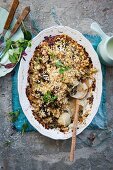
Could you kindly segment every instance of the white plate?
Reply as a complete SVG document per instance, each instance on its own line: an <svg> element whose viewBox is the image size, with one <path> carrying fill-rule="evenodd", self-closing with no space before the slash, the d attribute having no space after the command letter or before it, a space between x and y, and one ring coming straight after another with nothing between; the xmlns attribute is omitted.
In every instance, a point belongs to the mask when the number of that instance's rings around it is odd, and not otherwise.
<svg viewBox="0 0 113 170"><path fill-rule="evenodd" d="M5 9L1 7L0 8L0 33L2 33L3 29L4 26L8 15L8 11ZM23 33L21 29L19 29L16 34L12 37L12 40L16 41L17 40L21 38L25 38L24 37ZM0 77L5 76L5 75L13 70L13 68L9 69L4 68L6 67L1 66L0 69ZM4 57L1 61L2 64L8 64L9 62L8 58L9 58L8 52L7 52ZM12 28L14 25L16 21L15 17L13 20L10 28ZM9 30L6 34L5 38L9 36L7 35L10 35L10 32Z"/></svg>
<svg viewBox="0 0 113 170"><path fill-rule="evenodd" d="M41 32L32 40L32 44L31 48L27 48L26 51L27 55L26 57L26 61L25 61L22 59L21 59L18 76L18 88L20 103L25 114L28 120L35 129L36 129L42 134L50 138L58 140L59 139L67 139L71 137L72 136L72 132L70 131L66 133L61 132L56 129L45 129L34 117L32 113L32 108L28 99L26 95L26 88L28 84L27 81L29 65L29 63L33 55L35 49L44 38L46 36L52 35L66 34L73 38L75 40L85 48L92 60L94 67L96 67L98 70L97 74L95 75L96 81L96 86L94 96L94 100L92 108L91 113L86 119L84 124L79 125L79 129L77 129L77 135L81 133L91 122L98 110L99 105L101 100L102 86L102 76L101 67L97 54L93 48L91 44L81 33L76 30L70 28L66 26L53 26L53 27L46 29Z"/></svg>

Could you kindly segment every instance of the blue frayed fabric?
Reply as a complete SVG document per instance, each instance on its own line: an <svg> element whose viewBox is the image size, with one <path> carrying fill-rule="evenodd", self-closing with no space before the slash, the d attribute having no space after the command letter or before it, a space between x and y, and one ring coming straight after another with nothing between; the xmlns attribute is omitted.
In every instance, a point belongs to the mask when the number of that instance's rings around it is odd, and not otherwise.
<svg viewBox="0 0 113 170"><path fill-rule="evenodd" d="M35 130L34 127L31 126L23 112L19 101L18 91L17 87L18 81L17 77L18 73L19 64L18 64L12 73L12 110L15 111L19 110L20 112L19 116L16 122L13 123L15 124L13 124L15 128L19 131L23 130L22 129L23 124L27 122L28 123L28 127L27 131L33 131ZM99 128L100 129L105 129L107 126L107 122L106 105L106 79L105 81L106 73L106 68L103 64L102 66L103 80L103 88L101 101L98 111L90 125L87 127L93 129ZM95 50L96 50L96 49L98 45L101 40L102 39L98 36L96 36L85 34L84 35L92 44Z"/></svg>

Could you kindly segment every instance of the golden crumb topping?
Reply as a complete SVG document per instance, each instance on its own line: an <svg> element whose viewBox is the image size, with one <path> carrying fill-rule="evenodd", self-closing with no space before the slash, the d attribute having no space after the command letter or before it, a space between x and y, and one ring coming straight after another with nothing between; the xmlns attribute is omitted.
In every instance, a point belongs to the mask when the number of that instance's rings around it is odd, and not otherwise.
<svg viewBox="0 0 113 170"><path fill-rule="evenodd" d="M80 99L79 122L83 122L84 118L86 118L90 112L92 106L93 100L93 92L95 89L95 85L96 81L93 75L97 70L93 66L91 59L86 51L84 47L83 47L70 37L67 35L64 34L60 35L45 37L43 41L36 47L34 54L30 61L28 75L28 85L26 91L26 93L32 107L34 117L46 128L58 128L59 130L64 132L69 130L70 126L73 121L73 114L70 105L71 99L70 95Z"/></svg>

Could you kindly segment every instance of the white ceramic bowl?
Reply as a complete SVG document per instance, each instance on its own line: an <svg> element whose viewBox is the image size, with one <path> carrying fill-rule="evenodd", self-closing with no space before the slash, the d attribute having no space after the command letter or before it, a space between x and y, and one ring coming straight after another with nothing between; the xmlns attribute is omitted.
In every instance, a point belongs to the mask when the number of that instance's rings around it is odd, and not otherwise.
<svg viewBox="0 0 113 170"><path fill-rule="evenodd" d="M75 40L85 48L92 60L94 67L96 67L98 70L97 74L95 75L96 81L96 86L94 94L94 98L91 114L86 118L85 123L79 125L79 129L77 129L77 135L81 133L91 122L98 110L99 105L101 100L102 86L102 76L101 67L97 54L93 48L91 44L81 33L76 30L70 28L66 26L53 26L53 27L46 29L42 31L32 40L32 44L31 48L27 48L26 50L27 56L25 57L26 61L25 61L22 59L21 59L18 76L18 88L20 103L22 107L23 111L26 116L28 120L34 128L42 134L50 138L58 140L58 139L62 139L62 140L70 138L72 136L72 132L70 131L66 133L60 132L59 130L55 129L45 129L34 117L32 113L32 108L28 99L26 95L26 88L28 83L27 80L28 75L29 63L33 55L35 49L44 38L46 36L52 35L66 34L73 38Z"/></svg>

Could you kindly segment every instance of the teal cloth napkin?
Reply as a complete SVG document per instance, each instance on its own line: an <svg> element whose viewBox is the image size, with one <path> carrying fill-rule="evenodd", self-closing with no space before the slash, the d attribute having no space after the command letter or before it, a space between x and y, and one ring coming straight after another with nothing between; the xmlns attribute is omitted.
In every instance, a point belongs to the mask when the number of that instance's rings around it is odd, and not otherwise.
<svg viewBox="0 0 113 170"><path fill-rule="evenodd" d="M22 129L22 127L24 123L28 123L28 126L27 131L33 131L35 130L34 127L31 126L23 112L19 101L18 91L17 86L18 79L17 77L18 73L19 63L13 71L12 74L12 110L15 111L19 110L20 112L19 116L16 122L13 123L13 126L19 131L23 130ZM97 113L93 120L89 126L89 128L95 129L96 128L105 129L107 125L107 121L106 108L106 104L105 106L106 100L106 82L105 80L106 68L103 64L102 66L103 80L103 88L101 102ZM101 40L102 39L98 36L94 36L86 34L83 35L92 43L92 44L95 50L96 50L96 49L98 45Z"/></svg>

